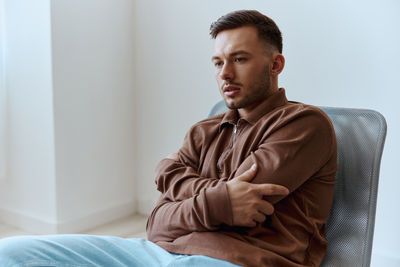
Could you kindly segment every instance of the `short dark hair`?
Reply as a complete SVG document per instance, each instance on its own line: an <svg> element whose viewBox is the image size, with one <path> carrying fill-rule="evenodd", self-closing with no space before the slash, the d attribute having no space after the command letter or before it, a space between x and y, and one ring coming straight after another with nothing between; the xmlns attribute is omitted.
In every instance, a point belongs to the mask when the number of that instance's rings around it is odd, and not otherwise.
<svg viewBox="0 0 400 267"><path fill-rule="evenodd" d="M237 10L229 13L221 17L210 25L210 35L214 40L219 33L225 30L233 29L238 28L244 26L254 26L258 31L259 38L265 41L269 44L273 46L282 54L282 36L280 31L278 27L274 21L268 17L261 13L256 10Z"/></svg>

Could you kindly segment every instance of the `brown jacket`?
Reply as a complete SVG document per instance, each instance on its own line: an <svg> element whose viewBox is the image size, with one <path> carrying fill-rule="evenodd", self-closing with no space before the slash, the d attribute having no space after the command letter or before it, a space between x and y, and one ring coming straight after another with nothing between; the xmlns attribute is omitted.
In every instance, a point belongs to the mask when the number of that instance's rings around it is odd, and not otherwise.
<svg viewBox="0 0 400 267"><path fill-rule="evenodd" d="M319 266L324 256L327 246L325 234L325 224L332 203L337 165L337 154L336 139L333 127L327 115L318 108L300 103L286 101L285 90L281 89L257 107L249 116L238 119L238 112L234 110L201 121L193 126L186 136L182 147L179 151L179 161L164 159L157 165L156 187L162 194L147 223L148 238L166 250L174 253L189 254L199 254L221 259L243 266ZM275 211L264 223L252 228L232 226L232 211L226 186L226 182L248 170L253 163L258 163L258 171L252 183L274 183L286 186L291 191L288 196L270 200L275 203Z"/></svg>

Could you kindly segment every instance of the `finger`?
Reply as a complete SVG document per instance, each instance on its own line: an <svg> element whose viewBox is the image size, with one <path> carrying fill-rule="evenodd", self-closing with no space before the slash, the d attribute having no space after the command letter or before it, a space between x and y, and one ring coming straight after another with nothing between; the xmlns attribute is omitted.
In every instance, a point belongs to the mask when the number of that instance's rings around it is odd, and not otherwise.
<svg viewBox="0 0 400 267"><path fill-rule="evenodd" d="M273 214L274 210L274 209L273 205L270 202L263 200L260 203L260 207L259 205L258 210L262 213L266 215L270 215Z"/></svg>
<svg viewBox="0 0 400 267"><path fill-rule="evenodd" d="M257 222L253 220L251 221L246 223L240 226L248 227L253 228L251 227L256 227L257 226Z"/></svg>
<svg viewBox="0 0 400 267"><path fill-rule="evenodd" d="M258 213L254 215L253 220L258 223L261 223L265 221L266 217L266 215L262 214L264 213L259 212Z"/></svg>
<svg viewBox="0 0 400 267"><path fill-rule="evenodd" d="M247 170L242 174L234 178L236 180L250 182L254 177L257 171L257 166L258 165L254 164L250 167L251 168Z"/></svg>
<svg viewBox="0 0 400 267"><path fill-rule="evenodd" d="M257 189L256 189L259 194L263 196L284 196L289 194L289 189L281 185L273 184L256 184Z"/></svg>

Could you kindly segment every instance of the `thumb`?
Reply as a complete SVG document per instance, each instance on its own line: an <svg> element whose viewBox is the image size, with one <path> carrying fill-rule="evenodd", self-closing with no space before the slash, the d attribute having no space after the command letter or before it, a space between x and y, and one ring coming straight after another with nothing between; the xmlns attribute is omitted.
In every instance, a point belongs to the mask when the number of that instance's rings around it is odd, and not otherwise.
<svg viewBox="0 0 400 267"><path fill-rule="evenodd" d="M251 168L247 170L242 174L234 178L235 180L240 181L250 182L254 177L257 171L257 165L254 163L251 167Z"/></svg>

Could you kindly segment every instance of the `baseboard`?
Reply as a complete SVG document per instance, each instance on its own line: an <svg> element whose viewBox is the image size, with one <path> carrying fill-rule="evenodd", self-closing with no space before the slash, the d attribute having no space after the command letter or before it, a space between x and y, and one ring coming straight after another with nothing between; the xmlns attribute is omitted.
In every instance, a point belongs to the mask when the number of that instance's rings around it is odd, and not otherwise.
<svg viewBox="0 0 400 267"><path fill-rule="evenodd" d="M134 214L136 211L136 201L130 201L128 202L122 203L115 205L109 207L76 219L66 221L62 222L59 222L57 231L60 233L78 233L86 230L91 229L109 222Z"/></svg>
<svg viewBox="0 0 400 267"><path fill-rule="evenodd" d="M0 208L0 221L5 224L19 228L24 231L29 233L36 234L57 234L57 226L56 222L47 219L36 217L30 214L23 213L18 211L6 209L7 208Z"/></svg>
<svg viewBox="0 0 400 267"><path fill-rule="evenodd" d="M56 222L36 217L16 211L0 208L0 220L6 224L16 227L33 234L54 234L79 233L84 231L121 218L134 214L136 211L136 201L130 201L128 202L122 203L110 206L97 211L78 218L62 221L56 221Z"/></svg>

